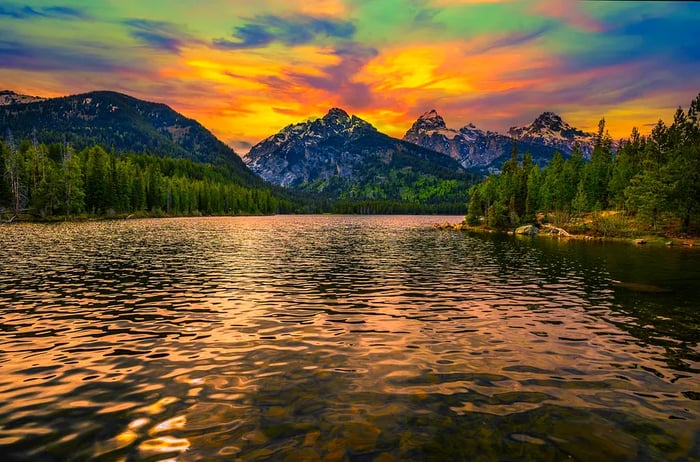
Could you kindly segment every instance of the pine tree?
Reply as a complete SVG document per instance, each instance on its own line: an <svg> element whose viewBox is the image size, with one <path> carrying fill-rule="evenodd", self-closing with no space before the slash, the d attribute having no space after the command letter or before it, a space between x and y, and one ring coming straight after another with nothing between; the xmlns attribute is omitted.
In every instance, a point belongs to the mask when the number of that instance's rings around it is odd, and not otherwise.
<svg viewBox="0 0 700 462"><path fill-rule="evenodd" d="M24 187L23 168L24 161L20 151L18 150L11 132L8 128L5 143L5 170L10 187L10 191L12 198L12 208L15 217L19 216L27 196L23 194Z"/></svg>
<svg viewBox="0 0 700 462"><path fill-rule="evenodd" d="M84 209L85 192L83 186L83 174L80 159L75 154L70 146L66 144L63 156L62 165L62 171L63 187L62 191L63 201L63 210L67 219L74 213L81 213Z"/></svg>

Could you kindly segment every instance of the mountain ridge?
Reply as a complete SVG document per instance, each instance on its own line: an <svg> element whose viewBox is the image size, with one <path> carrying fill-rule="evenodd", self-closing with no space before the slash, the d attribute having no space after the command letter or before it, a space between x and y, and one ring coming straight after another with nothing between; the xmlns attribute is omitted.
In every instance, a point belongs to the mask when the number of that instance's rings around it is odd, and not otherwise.
<svg viewBox="0 0 700 462"><path fill-rule="evenodd" d="M395 200L402 198L400 188L402 183L415 184L423 177L437 183L454 180L466 187L474 179L457 162L445 155L387 135L380 132L368 122L339 108L332 108L322 117L290 125L255 145L244 157L246 164L256 173L268 182L288 188L311 192L319 192L343 199L370 199Z"/></svg>
<svg viewBox="0 0 700 462"><path fill-rule="evenodd" d="M43 97L20 94L10 90L0 90L0 106L3 106L15 104L25 104L44 101L48 98Z"/></svg>
<svg viewBox="0 0 700 462"><path fill-rule="evenodd" d="M232 148L222 142L198 122L185 116L163 103L146 101L115 91L100 90L37 101L11 104L0 106L0 129L4 135L9 129L17 139L28 139L36 133L39 142L50 143L69 143L78 150L96 144L121 152L149 153L155 155L189 159L198 162L229 165L243 183L254 183L259 181Z"/></svg>
<svg viewBox="0 0 700 462"><path fill-rule="evenodd" d="M567 123L557 114L551 111L547 111L540 114L531 124L518 127L516 126L512 127L508 130L508 134L518 140L536 144L540 144L553 147L565 154L572 154L575 144L578 144L579 149L585 158L589 158L593 150L596 134L582 131L573 127Z"/></svg>
<svg viewBox="0 0 700 462"><path fill-rule="evenodd" d="M492 131L485 131L478 128L471 122L459 129L449 128L434 108L423 114L416 120L403 137L404 140L435 151L440 152L458 161L462 167L484 173L496 173L512 155L514 141L520 158L526 151L532 154L534 163L545 165L553 156L556 148L551 146L526 140L516 140L512 136L508 136ZM567 155L570 151L562 153Z"/></svg>

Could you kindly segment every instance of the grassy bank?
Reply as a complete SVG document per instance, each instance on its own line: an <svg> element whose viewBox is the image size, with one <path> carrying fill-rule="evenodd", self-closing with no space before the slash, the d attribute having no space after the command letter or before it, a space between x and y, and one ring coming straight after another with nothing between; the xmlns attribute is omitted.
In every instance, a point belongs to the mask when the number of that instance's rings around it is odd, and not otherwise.
<svg viewBox="0 0 700 462"><path fill-rule="evenodd" d="M692 233L681 232L681 225L680 220L667 219L652 226L639 221L634 217L617 210L600 211L574 215L562 213L538 214L535 225L538 236L567 239L602 241L615 241L664 246L683 246L694 247L696 243L700 244L700 234L695 229ZM471 225L465 221L455 224L444 223L434 225L439 229L449 229L487 233L496 233L515 234L519 228L511 229L498 229L489 227L483 224Z"/></svg>

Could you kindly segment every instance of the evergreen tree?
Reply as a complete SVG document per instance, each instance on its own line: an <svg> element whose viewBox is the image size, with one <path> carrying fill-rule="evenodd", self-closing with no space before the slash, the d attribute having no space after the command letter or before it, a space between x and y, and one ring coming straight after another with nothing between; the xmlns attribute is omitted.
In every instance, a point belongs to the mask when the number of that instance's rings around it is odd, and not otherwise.
<svg viewBox="0 0 700 462"><path fill-rule="evenodd" d="M611 177L609 185L610 204L617 208L621 208L625 206L625 198L624 191L629 185L632 178L640 172L645 141L638 131L636 127L632 130L631 138L627 142L622 142L613 161Z"/></svg>
<svg viewBox="0 0 700 462"><path fill-rule="evenodd" d="M81 154L84 158L85 192L85 202L87 210L93 214L99 214L104 213L111 204L109 203L110 193L110 177L111 179L109 156L101 147L96 146Z"/></svg>
<svg viewBox="0 0 700 462"><path fill-rule="evenodd" d="M10 191L12 208L14 216L18 216L26 203L27 198L25 192L26 186L23 167L24 159L21 151L17 149L12 133L8 129L4 145L5 149L4 155L5 167L5 171Z"/></svg>
<svg viewBox="0 0 700 462"><path fill-rule="evenodd" d="M81 213L84 209L85 192L83 186L83 174L80 160L75 154L70 146L66 145L65 148L62 161L62 175L63 185L62 190L63 204L62 208L64 214L68 217L75 213Z"/></svg>
<svg viewBox="0 0 700 462"><path fill-rule="evenodd" d="M590 163L586 164L582 174L589 205L601 209L608 207L608 187L610 180L612 168L612 139L605 130L605 120L601 119Z"/></svg>

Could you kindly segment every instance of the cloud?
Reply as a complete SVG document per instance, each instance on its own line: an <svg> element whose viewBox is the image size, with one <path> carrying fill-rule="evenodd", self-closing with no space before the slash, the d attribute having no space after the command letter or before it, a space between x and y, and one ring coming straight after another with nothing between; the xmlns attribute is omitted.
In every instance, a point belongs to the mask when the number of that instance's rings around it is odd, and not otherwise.
<svg viewBox="0 0 700 462"><path fill-rule="evenodd" d="M48 15L54 17L66 18L85 19L89 19L92 17L85 12L75 8L63 6L50 6L42 9L43 12Z"/></svg>
<svg viewBox="0 0 700 462"><path fill-rule="evenodd" d="M604 32L604 25L587 13L577 0L540 0L534 4L533 13L558 20L572 27L588 32Z"/></svg>
<svg viewBox="0 0 700 462"><path fill-rule="evenodd" d="M303 45L314 42L323 37L345 40L351 40L356 30L354 24L349 21L327 18L323 18L306 15L296 15L289 17L285 17L274 15L261 15L254 18L248 23L235 28L232 35L235 40L221 38L213 40L213 46L222 49L244 49L264 47L273 43L279 43L289 46Z"/></svg>
<svg viewBox="0 0 700 462"><path fill-rule="evenodd" d="M322 68L322 75L292 74L292 78L303 84L335 94L339 95L343 104L356 108L362 108L367 107L371 104L373 97L370 85L354 81L355 75L372 59L378 55L378 51L373 48L352 43L339 47L332 53L340 59L339 63Z"/></svg>
<svg viewBox="0 0 700 462"><path fill-rule="evenodd" d="M0 16L4 16L16 19L49 18L62 19L88 19L89 15L83 11L70 7L57 5L45 7L38 9L33 8L27 5L21 5L10 3L4 5L0 5Z"/></svg>
<svg viewBox="0 0 700 462"><path fill-rule="evenodd" d="M35 45L22 40L0 40L0 68L39 71L86 71L111 72L125 68L117 63L103 56L73 48L69 49L51 46L46 44Z"/></svg>
<svg viewBox="0 0 700 462"><path fill-rule="evenodd" d="M694 14L661 18L644 18L627 24L623 24L613 31L613 37L617 40L625 40L636 39L640 45L636 48L639 55L647 55L651 53L670 55L679 61L689 61L696 62L700 61L700 44L697 33L697 27L700 16L696 10Z"/></svg>
<svg viewBox="0 0 700 462"><path fill-rule="evenodd" d="M572 46L564 45L564 52L561 57L566 63L566 69L571 72L583 71L593 68L629 63L653 62L652 69L677 72L684 68L686 73L694 68L697 72L700 62L700 43L697 39L696 27L700 19L700 9L674 4L672 10L650 11L643 14L632 14L628 11L622 11L608 16L600 23L605 32L596 34L579 33L568 38ZM585 47L575 45L580 42L587 43ZM560 41L566 40L566 36L562 35Z"/></svg>
<svg viewBox="0 0 700 462"><path fill-rule="evenodd" d="M36 17L41 17L45 15L36 10L28 6L21 6L13 4L8 4L4 6L0 5L0 16L5 16L17 19L24 19Z"/></svg>
<svg viewBox="0 0 700 462"><path fill-rule="evenodd" d="M122 22L130 28L129 35L134 38L140 41L150 48L167 51L178 54L183 46L193 43L201 43L201 42L185 32L181 28L175 24L163 21L157 21L145 19L127 19Z"/></svg>
<svg viewBox="0 0 700 462"><path fill-rule="evenodd" d="M473 51L477 53L483 53L495 50L501 48L507 48L514 47L526 44L543 36L554 29L553 25L549 24L541 27L535 30L531 31L515 32L495 37L491 39L483 47Z"/></svg>

